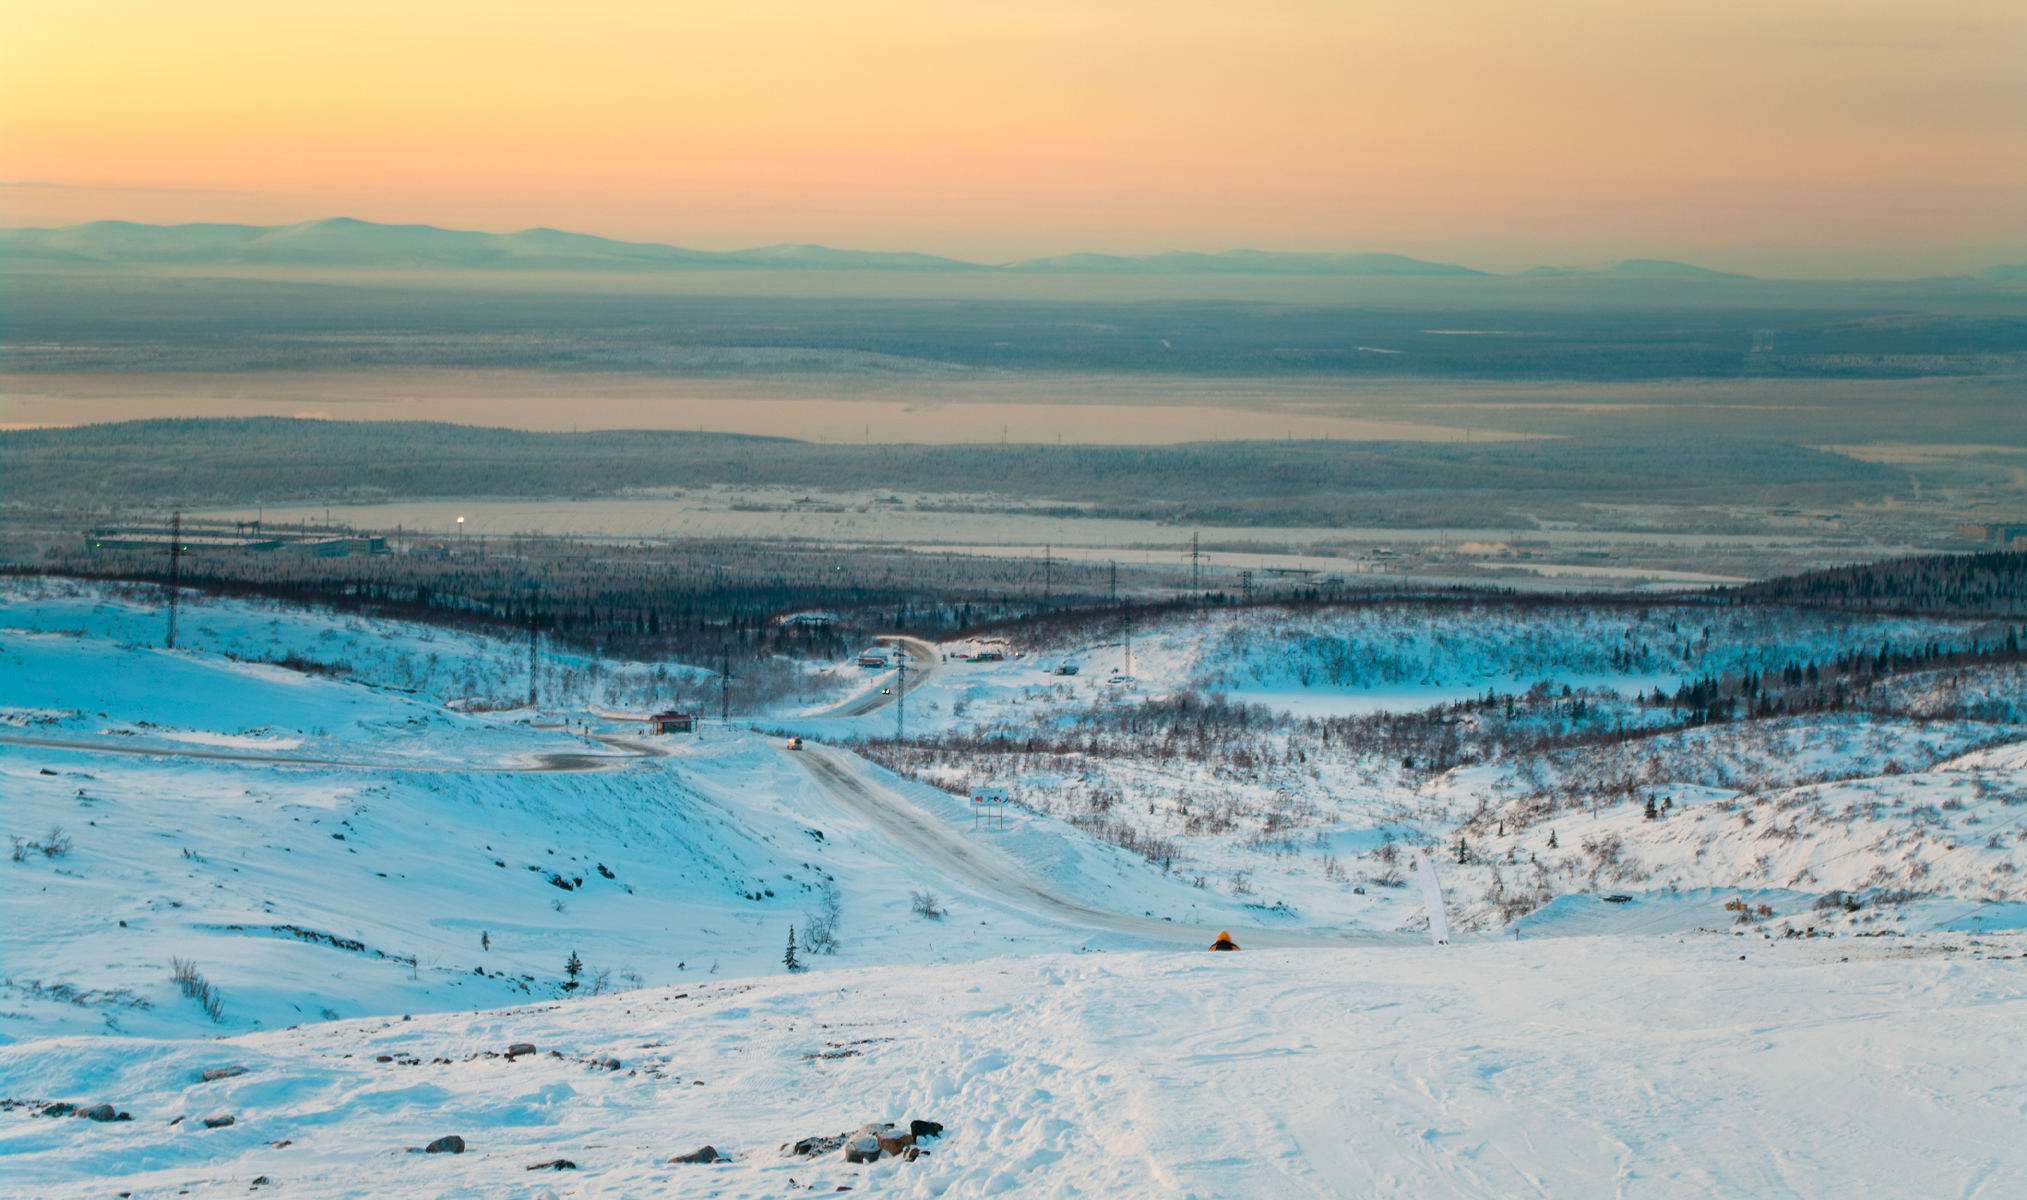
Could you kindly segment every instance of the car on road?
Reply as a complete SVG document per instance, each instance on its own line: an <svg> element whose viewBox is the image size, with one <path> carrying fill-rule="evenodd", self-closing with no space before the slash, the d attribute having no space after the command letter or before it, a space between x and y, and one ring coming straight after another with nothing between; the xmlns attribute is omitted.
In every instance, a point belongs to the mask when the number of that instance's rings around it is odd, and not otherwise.
<svg viewBox="0 0 2027 1200"><path fill-rule="evenodd" d="M892 694L892 687L883 687L881 694L884 695L888 695Z"/></svg>
<svg viewBox="0 0 2027 1200"><path fill-rule="evenodd" d="M795 751L804 749L803 739L798 736L788 738L784 749Z"/></svg>

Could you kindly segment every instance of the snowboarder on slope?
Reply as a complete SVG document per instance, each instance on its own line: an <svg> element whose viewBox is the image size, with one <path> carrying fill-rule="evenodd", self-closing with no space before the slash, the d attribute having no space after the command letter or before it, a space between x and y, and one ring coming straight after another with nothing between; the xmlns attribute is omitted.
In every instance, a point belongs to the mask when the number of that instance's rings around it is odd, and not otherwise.
<svg viewBox="0 0 2027 1200"><path fill-rule="evenodd" d="M1232 940L1228 931L1219 931L1217 940L1212 943L1208 950L1215 951L1236 951L1241 948Z"/></svg>

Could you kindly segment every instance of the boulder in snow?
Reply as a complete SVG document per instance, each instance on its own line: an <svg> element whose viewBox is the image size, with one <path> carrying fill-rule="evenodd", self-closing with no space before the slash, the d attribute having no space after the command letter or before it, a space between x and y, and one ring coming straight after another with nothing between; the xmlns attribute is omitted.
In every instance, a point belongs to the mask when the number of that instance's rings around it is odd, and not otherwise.
<svg viewBox="0 0 2027 1200"><path fill-rule="evenodd" d="M834 1136L820 1136L804 1138L792 1144L786 1144L781 1148L784 1153L800 1157L815 1157L832 1152L844 1144L848 1136L843 1134Z"/></svg>
<svg viewBox="0 0 2027 1200"><path fill-rule="evenodd" d="M554 1170L559 1171L577 1169L575 1163L567 1159L558 1158L553 1160L528 1165L525 1169L529 1171L546 1170Z"/></svg>
<svg viewBox="0 0 2027 1200"><path fill-rule="evenodd" d="M687 1154L674 1156L667 1161L671 1163L681 1163L700 1164L721 1161L729 1161L729 1157L720 1153L711 1145L706 1145Z"/></svg>
<svg viewBox="0 0 2027 1200"><path fill-rule="evenodd" d="M222 1111L218 1111L202 1118L202 1124L208 1129L228 1127L235 1123L236 1118L233 1114Z"/></svg>
<svg viewBox="0 0 2027 1200"><path fill-rule="evenodd" d="M459 1135L446 1135L431 1142L424 1148L426 1153L434 1154L441 1153L462 1154L466 1148L465 1140Z"/></svg>
<svg viewBox="0 0 2027 1200"><path fill-rule="evenodd" d="M200 1073L200 1079L204 1082L211 1082L243 1075L248 1073L248 1068L238 1065L231 1065L204 1069Z"/></svg>
<svg viewBox="0 0 2027 1200"><path fill-rule="evenodd" d="M877 1135L876 1139L880 1149L888 1155L899 1157L905 1150L912 1149L915 1145L915 1135L911 1134L887 1134Z"/></svg>

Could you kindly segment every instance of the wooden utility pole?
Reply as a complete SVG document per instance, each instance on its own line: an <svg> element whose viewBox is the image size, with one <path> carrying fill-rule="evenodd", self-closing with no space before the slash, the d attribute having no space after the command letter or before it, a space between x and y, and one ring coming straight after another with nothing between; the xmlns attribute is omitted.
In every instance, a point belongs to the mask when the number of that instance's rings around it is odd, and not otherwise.
<svg viewBox="0 0 2027 1200"><path fill-rule="evenodd" d="M1045 543L1044 550L1044 595L1043 600L1045 607L1051 598L1052 586L1052 568L1051 547Z"/></svg>
<svg viewBox="0 0 2027 1200"><path fill-rule="evenodd" d="M721 647L721 722L729 724L729 653L728 649Z"/></svg>

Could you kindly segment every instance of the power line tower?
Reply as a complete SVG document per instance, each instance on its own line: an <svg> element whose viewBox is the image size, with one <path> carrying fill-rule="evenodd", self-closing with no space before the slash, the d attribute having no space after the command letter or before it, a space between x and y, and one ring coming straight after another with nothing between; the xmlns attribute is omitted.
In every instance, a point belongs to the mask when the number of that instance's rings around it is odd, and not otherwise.
<svg viewBox="0 0 2027 1200"><path fill-rule="evenodd" d="M1042 548L1042 604L1046 608L1049 602L1049 592L1056 579L1055 572L1055 562L1049 556L1049 547L1045 544Z"/></svg>
<svg viewBox="0 0 2027 1200"><path fill-rule="evenodd" d="M532 605L529 612L528 671L528 702L531 709L538 708L539 617Z"/></svg>
<svg viewBox="0 0 2027 1200"><path fill-rule="evenodd" d="M1192 533L1190 554L1183 556L1192 563L1191 587L1193 592L1200 593L1201 588L1200 576L1201 564L1208 556L1201 552L1199 546L1199 537L1198 533Z"/></svg>
<svg viewBox="0 0 2027 1200"><path fill-rule="evenodd" d="M1110 598L1113 603L1117 603L1117 566L1116 561L1109 564L1109 588Z"/></svg>
<svg viewBox="0 0 2027 1200"><path fill-rule="evenodd" d="M1124 640L1124 674L1129 681L1133 678L1132 661L1132 613L1130 603L1122 609Z"/></svg>
<svg viewBox="0 0 2027 1200"><path fill-rule="evenodd" d="M528 623L528 703L531 709L537 708L539 702L538 679L539 653L539 625L540 619L538 603L540 583L524 581L523 586L526 590L528 601L527 615Z"/></svg>
<svg viewBox="0 0 2027 1200"><path fill-rule="evenodd" d="M174 650L176 643L180 570L180 559L190 553L181 541L180 524L180 511L173 513L170 545L166 552L169 558L169 579L167 587L168 606L165 648Z"/></svg>
<svg viewBox="0 0 2027 1200"><path fill-rule="evenodd" d="M906 674L908 669L909 655L905 646L897 643L896 706L896 741L900 740L903 735L905 718Z"/></svg>
<svg viewBox="0 0 2027 1200"><path fill-rule="evenodd" d="M1249 605L1252 597L1253 589L1253 572L1249 570L1243 570L1239 573L1242 590L1242 603Z"/></svg>
<svg viewBox="0 0 2027 1200"><path fill-rule="evenodd" d="M721 646L721 722L729 724L729 684L731 678L729 674L729 650Z"/></svg>

